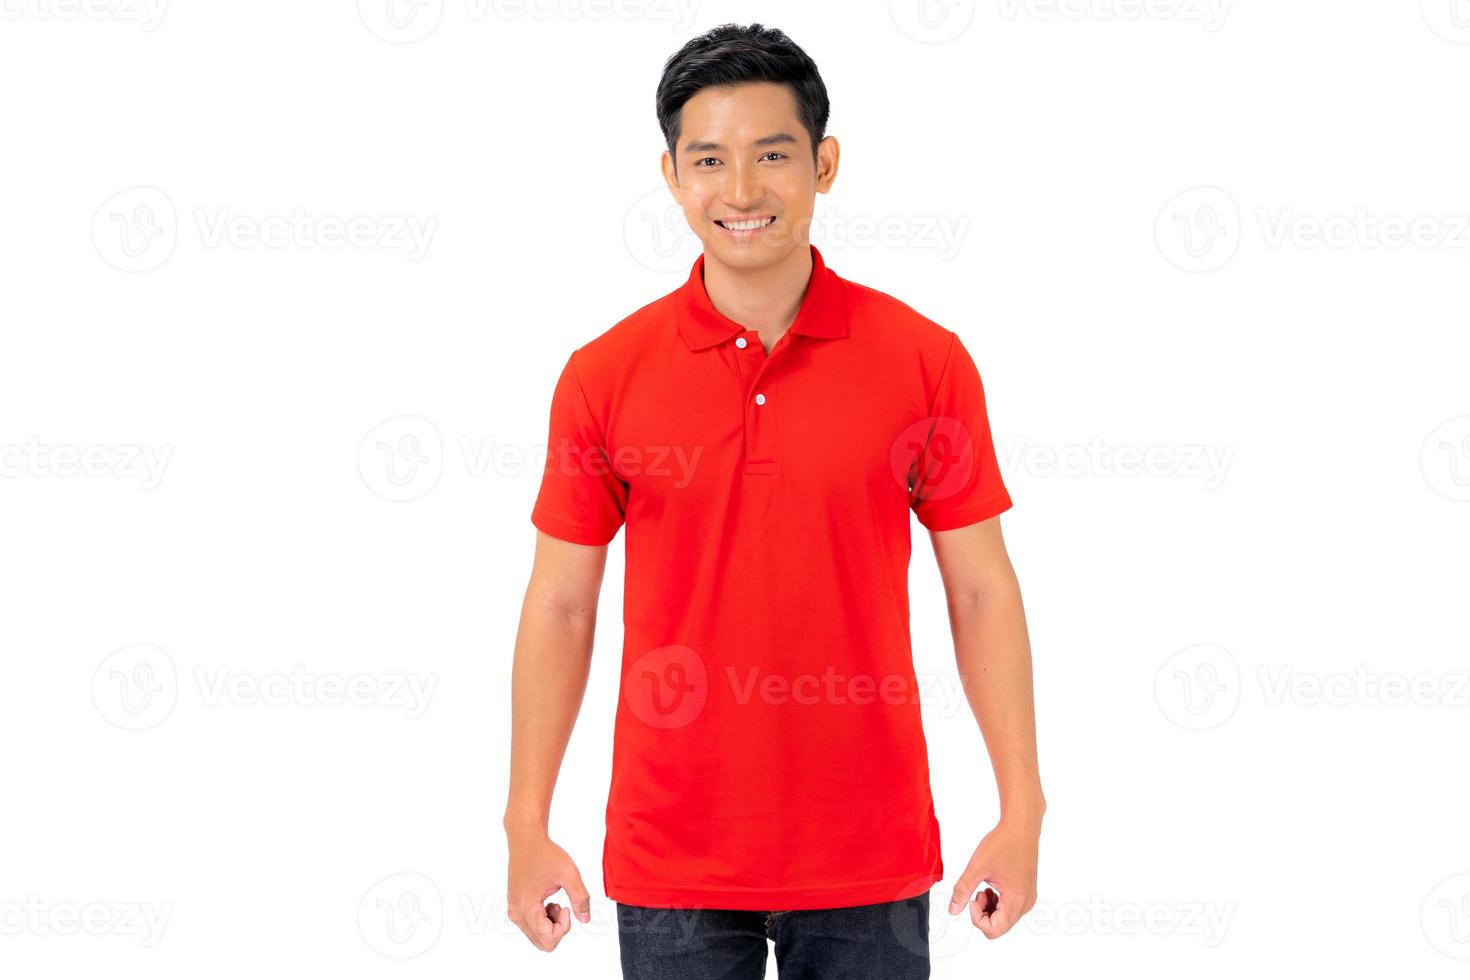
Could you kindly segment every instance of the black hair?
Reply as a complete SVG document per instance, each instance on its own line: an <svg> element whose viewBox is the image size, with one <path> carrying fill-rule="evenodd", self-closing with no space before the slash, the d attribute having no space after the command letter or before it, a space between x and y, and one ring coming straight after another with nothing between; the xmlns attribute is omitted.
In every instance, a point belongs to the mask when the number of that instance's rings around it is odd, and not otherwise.
<svg viewBox="0 0 1470 980"><path fill-rule="evenodd" d="M786 85L793 92L800 120L811 138L814 166L817 158L817 146L824 137L830 109L827 91L814 61L782 31L755 23L745 26L731 23L720 25L691 40L666 61L656 94L657 117L677 170L677 145L682 131L682 109L686 102L704 88L758 82L772 82Z"/></svg>

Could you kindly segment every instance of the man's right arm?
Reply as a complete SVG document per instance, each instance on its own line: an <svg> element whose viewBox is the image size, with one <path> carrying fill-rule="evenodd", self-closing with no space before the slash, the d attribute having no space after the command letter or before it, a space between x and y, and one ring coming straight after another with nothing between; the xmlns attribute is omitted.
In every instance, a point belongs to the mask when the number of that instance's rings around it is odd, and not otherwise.
<svg viewBox="0 0 1470 980"><path fill-rule="evenodd" d="M572 911L585 923L590 920L590 896L571 857L548 837L549 812L553 790L588 681L598 601L608 547L583 545L556 538L538 529L533 567L520 618L512 668L512 721L509 795L503 822L509 846L508 915L537 947L550 952L569 930ZM571 909L545 901L559 889L566 890Z"/></svg>

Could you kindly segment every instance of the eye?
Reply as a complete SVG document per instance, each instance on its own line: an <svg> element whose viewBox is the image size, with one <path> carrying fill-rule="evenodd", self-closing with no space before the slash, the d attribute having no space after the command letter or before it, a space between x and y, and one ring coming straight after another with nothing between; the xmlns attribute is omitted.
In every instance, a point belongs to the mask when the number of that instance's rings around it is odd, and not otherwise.
<svg viewBox="0 0 1470 980"><path fill-rule="evenodd" d="M718 162L717 158L711 157L706 157L695 161L695 166L703 166L706 161L714 161Z"/></svg>
<svg viewBox="0 0 1470 980"><path fill-rule="evenodd" d="M773 156L778 157L784 159L786 155L778 151L770 151L764 156Z"/></svg>

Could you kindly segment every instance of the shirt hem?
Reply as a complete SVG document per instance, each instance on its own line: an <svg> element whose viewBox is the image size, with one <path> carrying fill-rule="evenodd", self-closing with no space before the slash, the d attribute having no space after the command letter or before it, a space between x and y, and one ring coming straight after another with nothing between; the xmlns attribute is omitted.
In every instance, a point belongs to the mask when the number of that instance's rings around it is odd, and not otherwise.
<svg viewBox="0 0 1470 980"><path fill-rule="evenodd" d="M1008 494L1002 494L965 508L932 516L919 518L920 522L929 530L934 531L950 530L987 520L1008 510L1014 505Z"/></svg>
<svg viewBox="0 0 1470 980"><path fill-rule="evenodd" d="M869 881L816 887L703 889L659 886L627 887L604 880L604 892L609 899L624 904L655 908L692 908L746 910L792 910L838 908L891 902L914 897L927 891L942 878L942 868L930 871Z"/></svg>
<svg viewBox="0 0 1470 980"><path fill-rule="evenodd" d="M592 529L569 523L534 512L531 519L534 526L552 536L575 543L593 546L607 545L616 536L618 528L614 528L610 534L603 530Z"/></svg>

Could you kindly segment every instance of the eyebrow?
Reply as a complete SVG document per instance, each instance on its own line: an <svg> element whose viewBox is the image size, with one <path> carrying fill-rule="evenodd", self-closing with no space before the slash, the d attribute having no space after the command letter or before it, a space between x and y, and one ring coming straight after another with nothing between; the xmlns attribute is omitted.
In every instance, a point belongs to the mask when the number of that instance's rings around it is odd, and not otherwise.
<svg viewBox="0 0 1470 980"><path fill-rule="evenodd" d="M794 144L798 142L793 136L787 133L781 132L760 138L753 141L753 145L759 147L775 145ZM695 152L722 151L727 148L722 144L711 142L696 142L687 143L683 149L684 153Z"/></svg>

